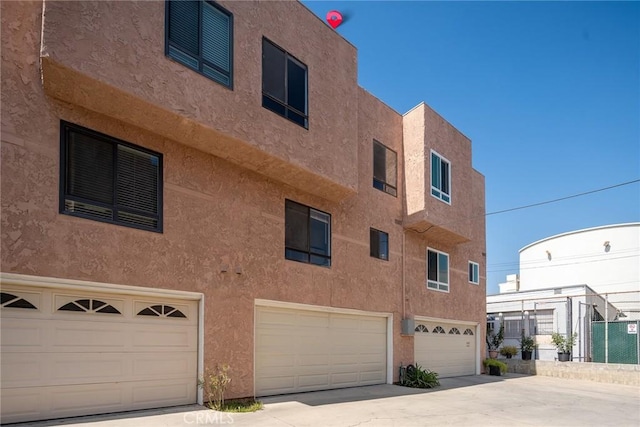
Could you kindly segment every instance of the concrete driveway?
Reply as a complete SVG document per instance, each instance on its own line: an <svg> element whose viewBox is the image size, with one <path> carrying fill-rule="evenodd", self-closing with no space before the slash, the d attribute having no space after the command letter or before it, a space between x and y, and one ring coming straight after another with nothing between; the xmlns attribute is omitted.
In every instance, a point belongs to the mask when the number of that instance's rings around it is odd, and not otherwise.
<svg viewBox="0 0 640 427"><path fill-rule="evenodd" d="M548 377L509 374L504 377L476 376L441 379L442 386L432 390L418 390L390 385L382 385L263 398L265 408L257 413L241 414L221 413L204 409L196 405L181 407L33 423L23 423L18 426L150 427L163 426L168 427L218 425L281 427L300 426L438 426L445 425L468 426L640 426L640 389L636 387Z"/></svg>

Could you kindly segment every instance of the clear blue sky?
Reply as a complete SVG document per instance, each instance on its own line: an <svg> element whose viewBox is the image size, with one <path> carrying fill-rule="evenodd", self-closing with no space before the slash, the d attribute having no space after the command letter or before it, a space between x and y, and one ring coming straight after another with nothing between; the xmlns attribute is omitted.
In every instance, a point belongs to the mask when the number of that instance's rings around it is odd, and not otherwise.
<svg viewBox="0 0 640 427"><path fill-rule="evenodd" d="M568 196L640 178L640 2L495 2L303 1L305 5L323 19L328 11L336 9L348 17L336 31L358 48L359 84L402 114L423 100L473 141L473 167L486 176L486 208L488 213ZM494 294L507 274L518 273L519 249L537 240L560 233L589 227L640 220L640 184L636 183L606 191L545 205L487 217L487 293Z"/></svg>

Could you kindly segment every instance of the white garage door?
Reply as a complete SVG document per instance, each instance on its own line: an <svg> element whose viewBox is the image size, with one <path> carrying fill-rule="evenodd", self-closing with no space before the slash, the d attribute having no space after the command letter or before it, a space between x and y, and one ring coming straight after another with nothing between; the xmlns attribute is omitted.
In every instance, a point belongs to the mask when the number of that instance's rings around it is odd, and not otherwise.
<svg viewBox="0 0 640 427"><path fill-rule="evenodd" d="M257 307L256 312L255 355L255 381L256 395L260 396L386 383L387 318L379 317L266 307Z"/></svg>
<svg viewBox="0 0 640 427"><path fill-rule="evenodd" d="M1 315L1 399L2 423L35 420L195 403L197 399L197 317L198 303L194 301L147 298L117 294L97 294L88 292L2 286Z"/></svg>
<svg viewBox="0 0 640 427"><path fill-rule="evenodd" d="M450 324L442 322L416 322L414 347L416 363L423 367L438 373L440 378L476 374L476 345L475 326L468 326L457 324Z"/></svg>

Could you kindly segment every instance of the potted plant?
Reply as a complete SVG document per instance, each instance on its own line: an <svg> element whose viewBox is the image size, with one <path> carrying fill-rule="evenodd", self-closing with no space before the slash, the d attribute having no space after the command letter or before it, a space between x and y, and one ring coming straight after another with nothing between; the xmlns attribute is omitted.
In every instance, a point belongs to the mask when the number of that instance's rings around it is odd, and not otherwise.
<svg viewBox="0 0 640 427"><path fill-rule="evenodd" d="M522 360L531 360L533 351L535 347L535 343L534 339L530 336L521 335L520 343Z"/></svg>
<svg viewBox="0 0 640 427"><path fill-rule="evenodd" d="M554 332L551 337L552 342L556 346L558 354L558 361L564 362L569 361L572 349L575 343L577 336L577 332L568 337L566 337L558 332Z"/></svg>
<svg viewBox="0 0 640 427"><path fill-rule="evenodd" d="M491 375L499 376L507 372L507 366L505 363L495 359L488 358L483 361L484 368L486 373L487 371Z"/></svg>
<svg viewBox="0 0 640 427"><path fill-rule="evenodd" d="M497 358L498 350L502 343L504 339L504 326L500 325L499 331L496 333L493 327L487 331L486 340L488 350L490 358L494 359Z"/></svg>
<svg viewBox="0 0 640 427"><path fill-rule="evenodd" d="M500 349L500 354L504 356L508 359L510 359L518 353L518 350L516 346L512 346L506 345Z"/></svg>

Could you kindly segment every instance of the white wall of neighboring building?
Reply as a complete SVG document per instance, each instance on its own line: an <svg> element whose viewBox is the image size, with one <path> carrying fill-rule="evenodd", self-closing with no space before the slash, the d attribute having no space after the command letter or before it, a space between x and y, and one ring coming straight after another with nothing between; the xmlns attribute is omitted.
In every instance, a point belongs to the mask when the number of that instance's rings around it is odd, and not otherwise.
<svg viewBox="0 0 640 427"><path fill-rule="evenodd" d="M500 319L505 323L515 319L524 320L523 324L525 334L534 337L537 345L537 351L533 356L539 360L548 360L552 361L557 359L557 350L551 341L551 332L558 332L566 336L572 333L577 333L577 339L573 348L572 355L574 361L584 361L588 357L590 345L589 319L591 310L596 310L603 318L606 312L609 320L613 320L617 314L614 305L606 304L603 297L595 295L595 291L586 285L576 285L563 287L504 293L487 296L487 310L488 318L495 318L493 326L498 327ZM520 348L519 339L520 332L510 334L505 330L505 339L503 345L512 345ZM542 319L552 322L543 325ZM535 322L536 317L540 323ZM531 322L526 321L531 318Z"/></svg>
<svg viewBox="0 0 640 427"><path fill-rule="evenodd" d="M625 314L628 319L640 319L640 222L604 226L574 231L546 238L528 245L520 250L520 259L519 288L520 292L578 284L585 284L601 295L608 294L609 301ZM632 291L633 293L619 293Z"/></svg>

